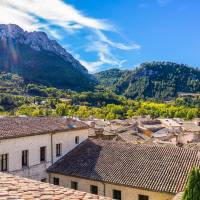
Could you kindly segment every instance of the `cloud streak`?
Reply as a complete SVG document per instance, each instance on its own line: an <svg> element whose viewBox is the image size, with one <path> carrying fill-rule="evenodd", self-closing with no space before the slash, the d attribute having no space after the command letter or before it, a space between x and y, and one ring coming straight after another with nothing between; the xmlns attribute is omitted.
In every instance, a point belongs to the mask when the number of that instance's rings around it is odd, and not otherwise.
<svg viewBox="0 0 200 200"><path fill-rule="evenodd" d="M93 37L89 37L89 42L85 49L88 52L96 52L97 56L98 56L98 60L94 62L89 62L81 61L81 63L89 68L91 72L97 71L100 66L105 65L109 68L112 67L122 67L122 65L127 61L124 59L120 59L115 56L113 52L112 54L112 50L116 49L124 51L131 50L138 50L142 47L141 46L135 43L130 44L126 44L115 42L109 39L102 31L96 29L95 34Z"/></svg>
<svg viewBox="0 0 200 200"><path fill-rule="evenodd" d="M20 15L17 15L17 17L22 14L24 19L20 18L21 21L24 22L23 19L27 20L27 22L31 22L35 21L37 23L39 18L47 20L49 24L56 24L64 28L73 28L71 29L81 28L82 26L96 29L105 30L110 30L112 26L102 20L100 20L84 16L82 13L77 10L72 6L67 4L60 0L27 0L3 0L3 3L1 3L1 9L9 9L8 14L12 13L13 15L15 11ZM8 21L12 22L15 19L8 17ZM26 28L28 27L23 27Z"/></svg>
<svg viewBox="0 0 200 200"><path fill-rule="evenodd" d="M81 12L72 6L68 4L61 0L1 0L0 5L0 23L4 23L6 24L10 23L17 24L27 31L43 30L58 40L62 41L63 37L62 33L57 29L51 26L56 26L63 30L67 33L74 34L78 34L78 32L86 29L90 31L89 35L86 46L86 51L96 53L98 59L92 62L86 61L80 59L81 63L87 67L90 71L94 71L103 65L117 66L121 66L124 60L118 59L112 52L113 49L117 49L125 51L132 50L136 50L140 49L140 45L136 44L137 43L126 44L115 42L109 39L104 32L108 31L111 32L117 32L114 26L104 19L98 19L86 16ZM92 45L92 48L88 47Z"/></svg>

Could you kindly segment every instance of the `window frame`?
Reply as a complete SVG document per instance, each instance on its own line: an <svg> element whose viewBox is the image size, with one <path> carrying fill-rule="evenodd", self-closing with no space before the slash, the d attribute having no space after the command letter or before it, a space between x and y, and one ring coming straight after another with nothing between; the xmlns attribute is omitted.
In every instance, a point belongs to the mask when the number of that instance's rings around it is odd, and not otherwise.
<svg viewBox="0 0 200 200"><path fill-rule="evenodd" d="M149 196L140 194L138 196L138 200L149 200Z"/></svg>
<svg viewBox="0 0 200 200"><path fill-rule="evenodd" d="M62 154L62 145L63 144L59 143L57 144L56 145L56 157L60 157Z"/></svg>
<svg viewBox="0 0 200 200"><path fill-rule="evenodd" d="M90 185L90 193L93 194L98 195L98 186L94 185Z"/></svg>
<svg viewBox="0 0 200 200"><path fill-rule="evenodd" d="M9 157L8 159L9 154L8 153L6 154L0 154L0 171L5 172L9 171L8 170L8 164L9 162L8 161Z"/></svg>
<svg viewBox="0 0 200 200"><path fill-rule="evenodd" d="M81 137L77 136L75 138L75 144L79 144L80 142L80 138Z"/></svg>
<svg viewBox="0 0 200 200"><path fill-rule="evenodd" d="M122 194L121 190L118 190L114 189L113 192L113 199L119 200L123 199L121 198ZM118 194L116 194L117 192ZM119 195L119 198L118 196Z"/></svg>
<svg viewBox="0 0 200 200"><path fill-rule="evenodd" d="M47 179L46 178L43 178L42 177L41 182L46 183L47 181Z"/></svg>
<svg viewBox="0 0 200 200"><path fill-rule="evenodd" d="M29 151L27 150L23 150L22 153L22 167L28 167L29 165Z"/></svg>
<svg viewBox="0 0 200 200"><path fill-rule="evenodd" d="M53 183L54 185L58 185L59 187L60 183L60 179L57 177L53 177Z"/></svg>
<svg viewBox="0 0 200 200"><path fill-rule="evenodd" d="M78 182L74 181L71 181L71 189L78 190Z"/></svg>
<svg viewBox="0 0 200 200"><path fill-rule="evenodd" d="M42 146L41 148L40 146L40 162L45 162L46 160L46 146ZM43 150L44 150L44 151L43 152Z"/></svg>

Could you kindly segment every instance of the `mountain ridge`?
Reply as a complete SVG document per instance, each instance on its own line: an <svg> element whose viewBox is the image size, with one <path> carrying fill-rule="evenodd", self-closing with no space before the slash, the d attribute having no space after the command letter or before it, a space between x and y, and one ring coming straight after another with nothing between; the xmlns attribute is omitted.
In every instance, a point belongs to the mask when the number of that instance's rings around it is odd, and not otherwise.
<svg viewBox="0 0 200 200"><path fill-rule="evenodd" d="M11 24L7 25L3 24L0 24L0 70L8 72L12 72L17 73L25 78L26 81L31 82L35 82L41 84L67 89L84 90L91 89L95 84L95 80L93 76L89 74L86 68L60 45L54 40L49 39L46 33L38 31L30 32L25 31L17 25ZM28 73L32 73L31 75Z"/></svg>
<svg viewBox="0 0 200 200"><path fill-rule="evenodd" d="M126 70L122 71L114 69L109 70L95 74L96 77L102 86L103 87L107 87L111 90L117 93L117 94L124 95L129 98L151 98L162 99L166 100L174 97L180 92L200 92L200 70L191 67L187 65L170 62L157 62L148 62L141 64L138 68L131 70ZM109 80L112 76L114 81L110 86L108 81L106 86L105 81L107 79ZM120 74L120 77L117 76Z"/></svg>

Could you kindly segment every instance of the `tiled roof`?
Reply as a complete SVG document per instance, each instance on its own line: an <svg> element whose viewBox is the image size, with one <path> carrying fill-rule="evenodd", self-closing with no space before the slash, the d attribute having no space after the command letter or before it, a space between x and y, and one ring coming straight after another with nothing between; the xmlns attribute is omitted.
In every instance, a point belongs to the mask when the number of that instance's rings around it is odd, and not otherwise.
<svg viewBox="0 0 200 200"><path fill-rule="evenodd" d="M131 131L127 131L122 133L117 134L118 138L125 142L136 143L140 143L141 141L141 143L145 141L145 139L140 137L139 135L132 130Z"/></svg>
<svg viewBox="0 0 200 200"><path fill-rule="evenodd" d="M197 125L193 122L184 122L182 126L182 129L187 132L193 132L200 133L200 126Z"/></svg>
<svg viewBox="0 0 200 200"><path fill-rule="evenodd" d="M56 173L70 176L74 176L89 179L96 180L133 187L150 190L171 193L175 194L183 190L189 172L193 166L200 166L200 160L198 157L198 151L175 147L167 147L126 143L122 142L97 140L86 140L72 151L59 160L52 166L48 170L48 172Z"/></svg>
<svg viewBox="0 0 200 200"><path fill-rule="evenodd" d="M188 149L199 150L200 150L200 143L199 142L197 143L188 143L183 145L182 148Z"/></svg>
<svg viewBox="0 0 200 200"><path fill-rule="evenodd" d="M2 117L4 118L0 118L0 140L3 139L13 138L20 137L43 134L53 132L66 131L74 129L79 129L88 128L88 126L84 123L83 122L72 119L68 119L60 117Z"/></svg>
<svg viewBox="0 0 200 200"><path fill-rule="evenodd" d="M46 183L44 183L37 181L16 176L10 174L0 173L0 199L5 200L31 200L35 199L40 200L112 200L109 198L107 198L94 195L87 193L74 190L57 186Z"/></svg>

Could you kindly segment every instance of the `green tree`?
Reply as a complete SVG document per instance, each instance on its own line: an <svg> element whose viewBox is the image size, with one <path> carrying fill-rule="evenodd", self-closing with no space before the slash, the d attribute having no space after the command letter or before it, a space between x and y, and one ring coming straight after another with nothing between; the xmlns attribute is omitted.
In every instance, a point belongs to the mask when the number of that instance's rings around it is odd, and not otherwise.
<svg viewBox="0 0 200 200"><path fill-rule="evenodd" d="M200 200L200 169L196 168L193 168L191 172L190 173L186 187L184 193L182 200Z"/></svg>

